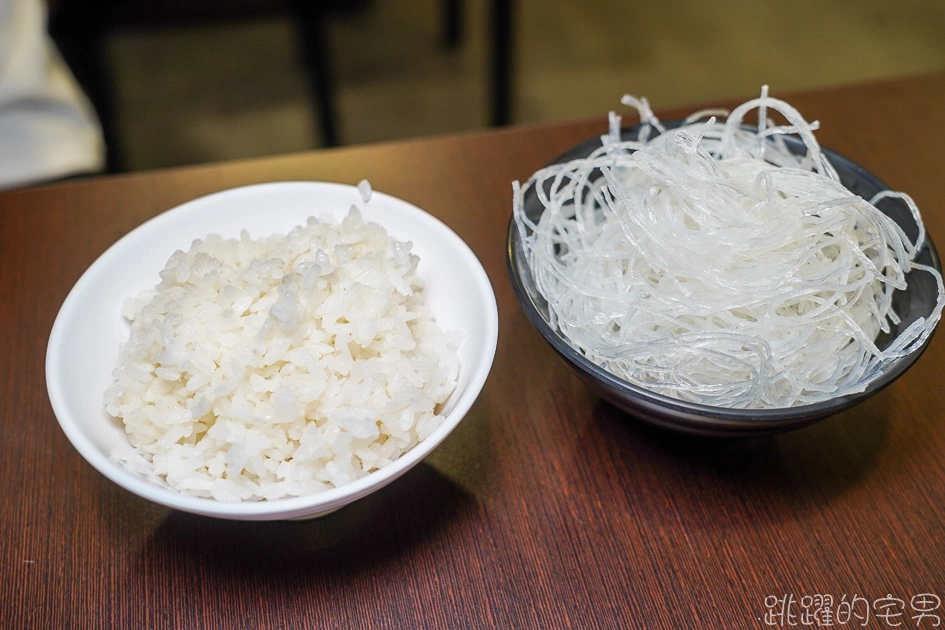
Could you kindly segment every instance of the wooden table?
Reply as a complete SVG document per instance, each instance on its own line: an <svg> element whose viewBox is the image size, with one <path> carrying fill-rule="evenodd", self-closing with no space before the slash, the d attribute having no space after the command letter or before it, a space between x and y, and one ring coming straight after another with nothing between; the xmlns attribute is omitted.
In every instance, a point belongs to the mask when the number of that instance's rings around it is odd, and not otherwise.
<svg viewBox="0 0 945 630"><path fill-rule="evenodd" d="M873 400L816 425L776 437L735 441L689 438L649 429L591 395L525 319L507 279L504 250L513 179L522 179L571 145L606 128L601 120L536 126L66 183L0 195L0 392L0 627L7 628L558 628L754 628L810 624L815 596L831 595L843 626L860 627L869 612L868 627L929 627L945 615L945 495L945 337L940 333L912 370ZM307 522L229 522L169 511L131 495L101 476L79 456L61 432L47 399L44 377L45 345L58 308L81 273L113 242L146 219L195 196L247 183L299 179L356 183L365 176L380 190L406 199L446 221L479 255L494 285L500 312L499 348L490 378L469 416L432 457L386 489L329 517ZM910 79L802 93L790 99L807 117L821 122L820 140L916 198L933 239L945 245L945 73Z"/></svg>

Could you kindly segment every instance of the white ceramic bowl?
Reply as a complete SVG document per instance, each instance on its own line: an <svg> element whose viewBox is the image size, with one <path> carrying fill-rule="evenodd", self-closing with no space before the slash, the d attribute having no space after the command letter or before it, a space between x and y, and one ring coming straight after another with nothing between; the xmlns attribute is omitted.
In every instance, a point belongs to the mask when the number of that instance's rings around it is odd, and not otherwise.
<svg viewBox="0 0 945 630"><path fill-rule="evenodd" d="M49 397L63 431L80 454L101 473L124 488L144 498L177 510L229 519L268 520L312 517L333 511L386 485L420 462L457 426L478 396L491 369L497 341L498 313L492 286L477 257L457 235L437 219L409 203L375 191L366 205L355 187L333 183L291 182L249 186L217 193L185 203L146 222L115 243L81 277L66 299L53 326L47 350L46 374ZM255 237L287 232L311 215L344 217L353 203L359 206L365 219L382 225L394 238L413 241L413 252L420 256L418 273L426 282L425 299L441 329L462 331L466 336L459 350L460 368L458 387L444 405L445 420L431 436L391 464L345 486L309 496L257 502L230 503L182 495L143 479L109 458L117 446L128 443L122 425L105 413L102 400L117 361L120 345L128 338L129 326L119 313L124 298L154 287L167 259L176 250L189 248L193 240L214 233L234 238L245 228Z"/></svg>

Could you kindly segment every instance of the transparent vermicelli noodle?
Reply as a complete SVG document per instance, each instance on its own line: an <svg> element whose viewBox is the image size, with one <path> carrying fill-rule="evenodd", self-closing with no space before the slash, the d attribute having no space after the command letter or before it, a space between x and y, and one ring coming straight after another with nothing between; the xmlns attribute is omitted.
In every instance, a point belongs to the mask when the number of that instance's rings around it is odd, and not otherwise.
<svg viewBox="0 0 945 630"><path fill-rule="evenodd" d="M940 318L945 297L940 273L914 261L926 239L917 205L906 194L884 191L868 201L848 191L813 137L818 123L809 123L788 103L768 96L766 87L759 98L746 102L719 121L712 112L696 112L675 129L665 129L644 100L624 96L623 103L637 109L642 120L636 139L621 139L620 117L613 114L601 147L587 157L540 169L524 185L514 182L513 215L537 289L547 302L552 324L589 359L626 381L674 398L708 405L736 408L774 408L815 403L862 390L879 375L885 364L921 348ZM935 307L880 349L875 339L901 320L893 308L893 293L906 288L906 275L912 271L933 274L939 291ZM911 241L900 226L874 205L884 197L898 197L909 209L917 226L918 237ZM544 209L535 221L525 213L525 195L533 195ZM807 151L800 156L789 150L784 135L798 135ZM758 126L750 129L742 122L751 110L757 110ZM786 122L774 125L771 113L777 111Z"/></svg>

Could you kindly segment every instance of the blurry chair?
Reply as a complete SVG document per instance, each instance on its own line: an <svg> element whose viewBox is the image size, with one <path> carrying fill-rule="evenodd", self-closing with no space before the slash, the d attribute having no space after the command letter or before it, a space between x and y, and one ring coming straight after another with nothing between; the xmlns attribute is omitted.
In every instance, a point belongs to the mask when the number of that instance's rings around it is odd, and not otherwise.
<svg viewBox="0 0 945 630"><path fill-rule="evenodd" d="M335 93L326 25L332 16L363 10L372 0L159 0L56 0L51 3L49 30L61 53L99 113L108 151L107 167L110 172L122 171L115 119L113 90L105 48L105 37L110 29L122 26L153 26L201 23L265 17L280 14L291 16L296 24L301 57L306 70L317 111L317 125L325 146L336 146L339 142L335 108ZM492 27L491 68L491 120L494 125L505 125L510 118L512 10L512 0L493 0L491 18ZM456 47L462 38L462 0L442 0L442 40L446 47Z"/></svg>

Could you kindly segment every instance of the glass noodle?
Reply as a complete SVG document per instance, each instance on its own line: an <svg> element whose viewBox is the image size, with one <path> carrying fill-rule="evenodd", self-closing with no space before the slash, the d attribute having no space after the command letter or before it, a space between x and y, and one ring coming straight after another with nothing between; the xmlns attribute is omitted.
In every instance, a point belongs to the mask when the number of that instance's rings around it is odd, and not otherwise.
<svg viewBox="0 0 945 630"><path fill-rule="evenodd" d="M603 145L585 158L543 168L522 185L514 183L514 218L537 289L548 303L552 323L584 356L621 378L664 395L708 405L741 408L769 408L808 404L863 390L889 362L921 348L939 320L945 298L940 273L914 261L926 238L917 205L906 194L884 191L868 201L847 190L813 136L818 123L808 123L789 103L769 97L765 87L759 98L743 103L720 121L710 112L697 112L675 129L666 129L643 100L625 96L622 103L636 109L642 119L636 139L621 139L620 117L611 113L609 133L602 137ZM906 288L906 275L914 270L935 275L939 295L931 315L917 320L880 350L875 339L901 320L893 308L893 293ZM882 197L898 197L910 209L919 233L914 241L874 205ZM534 195L545 209L535 221L525 214L525 194ZM795 134L807 148L804 155L792 154L783 138ZM757 129L743 125L747 113L757 109ZM771 114L778 113L784 124L774 124Z"/></svg>

